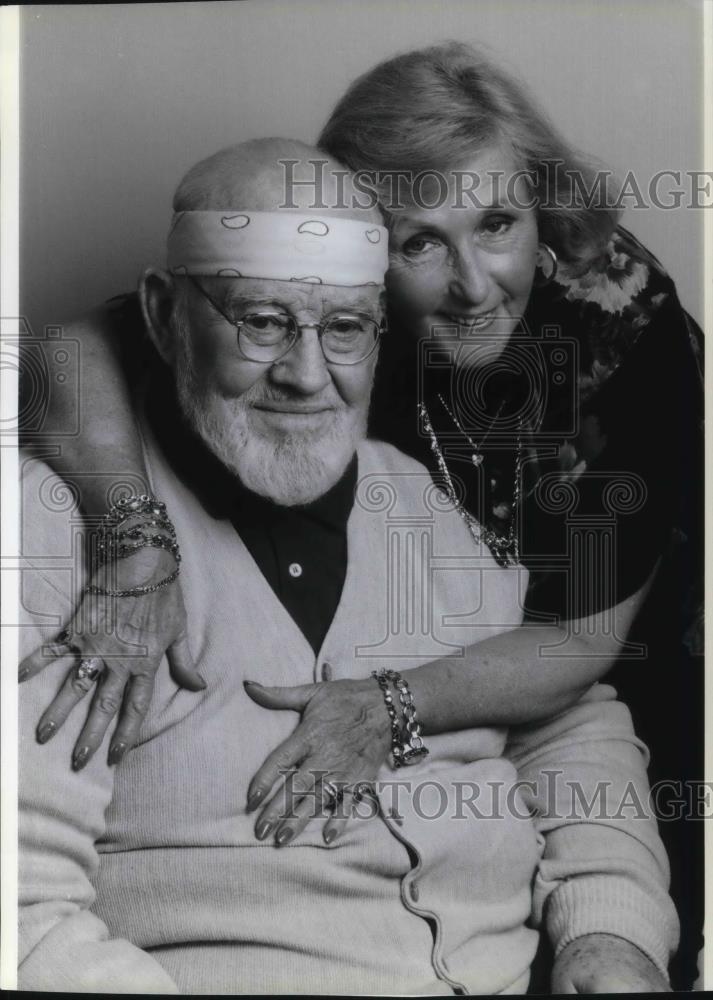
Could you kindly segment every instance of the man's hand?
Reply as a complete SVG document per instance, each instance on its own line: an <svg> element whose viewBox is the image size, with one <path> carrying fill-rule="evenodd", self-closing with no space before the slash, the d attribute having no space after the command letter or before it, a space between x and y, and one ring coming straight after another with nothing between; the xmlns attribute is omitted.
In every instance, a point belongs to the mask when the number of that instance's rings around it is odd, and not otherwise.
<svg viewBox="0 0 713 1000"><path fill-rule="evenodd" d="M551 987L554 994L581 993L585 994L671 992L670 985L657 968L637 947L622 938L607 934L590 934L576 939L564 948L555 961L553 969Z"/></svg>

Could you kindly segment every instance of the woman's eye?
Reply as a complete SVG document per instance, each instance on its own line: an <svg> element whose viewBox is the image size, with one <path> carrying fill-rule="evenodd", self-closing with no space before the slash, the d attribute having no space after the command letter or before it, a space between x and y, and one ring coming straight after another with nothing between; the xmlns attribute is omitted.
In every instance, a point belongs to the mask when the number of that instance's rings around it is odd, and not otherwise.
<svg viewBox="0 0 713 1000"><path fill-rule="evenodd" d="M489 219L485 222L483 228L488 235L502 235L509 231L512 226L514 221L511 217L505 216L497 216Z"/></svg>
<svg viewBox="0 0 713 1000"><path fill-rule="evenodd" d="M416 256L425 253L439 245L439 241L432 237L422 236L414 236L405 241L402 247L402 252L407 255Z"/></svg>

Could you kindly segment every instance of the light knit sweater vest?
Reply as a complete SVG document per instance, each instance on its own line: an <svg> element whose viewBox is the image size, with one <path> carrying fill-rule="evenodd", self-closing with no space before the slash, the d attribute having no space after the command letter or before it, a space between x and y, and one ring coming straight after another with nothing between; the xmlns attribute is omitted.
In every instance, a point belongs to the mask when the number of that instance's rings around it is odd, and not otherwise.
<svg viewBox="0 0 713 1000"><path fill-rule="evenodd" d="M149 459L155 493L164 499L175 523L184 558L181 580L188 613L191 649L208 688L197 695L177 687L163 664L140 744L117 769L109 769L99 753L81 775L68 773L69 748L78 731L74 722L56 737L56 757L27 741L24 753L33 777L27 779L28 901L39 903L49 893L92 903L87 873L97 889L92 912L109 928L111 942L72 950L70 923L87 935L88 914L72 913L49 933L36 906L27 931L36 946L25 962L27 982L40 989L46 963L55 989L166 990L163 968L183 993L381 993L520 992L525 986L538 935L526 926L532 907L532 885L543 844L518 793L511 795L518 773L503 756L505 730L481 729L429 738L431 754L422 765L402 773L382 769L381 816L355 821L346 835L327 848L318 821L285 850L257 841L245 806L247 783L266 756L296 725L295 713L263 711L243 693L244 678L274 685L320 681L323 662L330 662L334 677L363 677L382 665L408 668L449 653L457 663L465 646L519 624L526 573L500 569L438 492L424 468L386 445L366 441L359 450L359 489L348 527L348 569L340 605L317 657L262 575L230 523L210 517L150 442ZM26 705L26 727L47 699L47 681L39 680ZM48 868L47 843L56 833L60 843ZM124 954L121 938L143 950ZM113 954L113 976L100 964ZM467 803L478 797L481 819Z"/></svg>
<svg viewBox="0 0 713 1000"><path fill-rule="evenodd" d="M152 448L151 467L155 490L171 510L184 557L182 581L190 623L192 651L209 688L199 699L166 683L158 693L144 742L118 776L98 878L99 912L117 933L130 910L136 927L136 893L125 894L127 849L138 885L162 886L140 920L139 943L151 948L184 990L226 990L238 975L245 992L292 990L346 993L356 990L439 992L445 983L498 990L523 977L532 955L535 935L523 927L531 908L530 885L538 854L533 826L522 822L472 822L460 798L471 794L472 781L515 781L515 768L501 758L504 730L483 730L433 738L427 764L404 773L415 788L410 794L381 793L386 815L397 806L404 820L358 820L345 840L325 850L318 821L286 852L257 842L245 806L247 782L265 757L295 727L294 713L266 712L246 698L241 682L252 677L268 685L320 681L322 663L330 662L334 678L364 676L383 666L412 667L444 654L458 657L464 646L518 623L526 574L499 569L486 547L477 547L461 518L447 505L425 470L389 446L366 441L359 450L359 486L348 528L348 570L338 611L317 657L258 569L230 522L211 519ZM172 775L181 759L196 761L190 791ZM406 843L418 854L418 867L412 872ZM181 876L156 879L158 865ZM382 777L393 782L398 773L385 770ZM495 954L494 937L502 940L503 951ZM197 913L207 921L197 928Z"/></svg>

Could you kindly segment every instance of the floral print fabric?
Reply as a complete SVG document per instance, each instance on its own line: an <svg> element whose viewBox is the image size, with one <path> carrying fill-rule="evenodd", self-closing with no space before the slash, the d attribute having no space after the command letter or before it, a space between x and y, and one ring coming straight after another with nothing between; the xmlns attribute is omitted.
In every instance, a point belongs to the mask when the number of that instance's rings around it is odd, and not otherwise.
<svg viewBox="0 0 713 1000"><path fill-rule="evenodd" d="M536 385L515 375L493 386L483 403L488 413L513 422L514 414L524 413L521 446L522 467L520 509L516 513L522 562L530 569L531 581L528 605L536 615L581 618L620 602L643 584L660 558L682 544L693 549L700 519L697 485L702 481L702 345L700 332L679 304L674 284L658 261L625 229L616 230L599 265L578 277L560 261L554 282L533 290L520 339L537 356L544 376ZM414 359L404 355L405 334L394 329L385 343L375 399L372 431L415 455L435 471L430 447L416 427L414 386L424 400L449 470L463 486L466 506L485 526L506 537L513 513L516 436L504 442L494 433L482 448L483 465L472 463L473 448L465 434L459 435L447 410L458 413L465 431L454 372L414 370ZM611 550L606 567L577 548L586 532L590 549L595 535ZM561 374L555 378L556 351L562 344L569 349ZM696 607L694 570L682 604ZM556 490L558 484L568 484L569 500ZM467 434L478 445L483 432Z"/></svg>

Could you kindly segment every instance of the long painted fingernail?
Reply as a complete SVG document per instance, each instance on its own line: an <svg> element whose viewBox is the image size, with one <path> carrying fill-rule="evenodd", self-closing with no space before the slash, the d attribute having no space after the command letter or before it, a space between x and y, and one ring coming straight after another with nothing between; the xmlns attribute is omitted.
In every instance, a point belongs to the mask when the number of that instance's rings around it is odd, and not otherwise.
<svg viewBox="0 0 713 1000"><path fill-rule="evenodd" d="M259 683L254 681L248 680L244 680L243 683L244 687L262 687L264 686Z"/></svg>
<svg viewBox="0 0 713 1000"><path fill-rule="evenodd" d="M18 682L21 683L29 677L30 673L30 668L26 667L20 670L18 674Z"/></svg>
<svg viewBox="0 0 713 1000"><path fill-rule="evenodd" d="M85 766L88 761L90 753L90 748L85 746L78 749L73 756L72 766L75 771L79 771Z"/></svg>
<svg viewBox="0 0 713 1000"><path fill-rule="evenodd" d="M268 836L272 829L272 823L267 821L263 821L257 825L256 830L256 837L260 840L264 840Z"/></svg>
<svg viewBox="0 0 713 1000"><path fill-rule="evenodd" d="M118 742L110 747L108 758L108 762L110 765L117 764L120 762L127 749L127 744L123 742Z"/></svg>
<svg viewBox="0 0 713 1000"><path fill-rule="evenodd" d="M37 740L40 744L44 744L50 740L57 730L57 725L53 722L47 722L38 728L36 736Z"/></svg>
<svg viewBox="0 0 713 1000"><path fill-rule="evenodd" d="M199 679L202 683L202 688L203 690L207 688L208 686L207 682L203 676L199 672L197 675Z"/></svg>
<svg viewBox="0 0 713 1000"><path fill-rule="evenodd" d="M324 840L327 845L331 844L331 843L335 838L337 834L336 830L331 829L324 833Z"/></svg>
<svg viewBox="0 0 713 1000"><path fill-rule="evenodd" d="M247 805L247 811L250 812L254 810L258 806L262 799L264 794L263 790L257 789L248 796Z"/></svg>
<svg viewBox="0 0 713 1000"><path fill-rule="evenodd" d="M291 840L295 832L290 827L284 827L286 828L281 829L276 838L276 842L278 846L282 846Z"/></svg>

